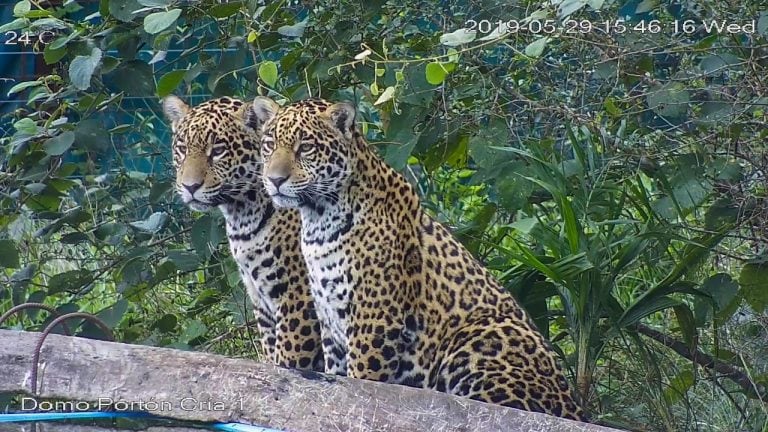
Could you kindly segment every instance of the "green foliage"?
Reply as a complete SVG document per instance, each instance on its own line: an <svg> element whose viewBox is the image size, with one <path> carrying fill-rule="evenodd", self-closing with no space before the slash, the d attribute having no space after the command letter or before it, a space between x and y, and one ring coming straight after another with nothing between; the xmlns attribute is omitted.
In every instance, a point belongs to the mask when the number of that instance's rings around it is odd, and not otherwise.
<svg viewBox="0 0 768 432"><path fill-rule="evenodd" d="M276 63L271 61L265 61L260 64L258 71L259 76L265 84L269 87L274 87L277 82L278 76L278 69Z"/></svg>
<svg viewBox="0 0 768 432"><path fill-rule="evenodd" d="M193 213L174 200L168 131L156 99L175 93L197 102L208 97L268 95L282 102L313 96L356 101L361 127L388 162L411 178L434 216L451 226L464 244L513 292L560 351L577 390L598 418L628 427L644 425L654 430L714 429L763 431L768 417L754 394L638 333L638 323L655 328L688 347L713 356L764 383L766 379L766 247L768 211L764 82L765 4L716 2L604 2L600 0L558 0L548 3L485 1L368 2L363 10L351 2L200 2L193 5L169 0L108 0L87 11L75 2L45 8L24 0L14 5L14 20L0 30L56 31L53 41L31 47L41 53L51 72L9 89L26 104L6 118L8 130L0 140L0 285L0 312L24 301L42 301L62 311L86 310L103 318L123 341L253 356L258 346L237 269L228 254L221 215ZM756 16L757 33L743 34L674 27L716 19L737 24ZM21 314L9 325L37 329L49 322L44 313ZM96 330L83 324L77 332L95 335Z"/></svg>

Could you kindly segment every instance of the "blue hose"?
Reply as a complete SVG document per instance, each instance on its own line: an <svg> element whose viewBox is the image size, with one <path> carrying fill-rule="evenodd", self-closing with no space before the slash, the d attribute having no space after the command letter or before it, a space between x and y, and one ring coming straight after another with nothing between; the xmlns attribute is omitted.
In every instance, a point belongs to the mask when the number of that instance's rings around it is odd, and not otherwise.
<svg viewBox="0 0 768 432"><path fill-rule="evenodd" d="M35 422L83 419L103 419L126 418L139 418L165 420L169 420L166 418L158 417L145 412L105 412L95 411L93 412L40 412L20 413L0 414L0 423L29 422ZM277 429L239 423L227 423L217 422L207 425L212 429L225 432L284 432Z"/></svg>
<svg viewBox="0 0 768 432"><path fill-rule="evenodd" d="M214 429L226 432L284 432L279 430L275 429L258 426L239 423L214 423L212 426Z"/></svg>
<svg viewBox="0 0 768 432"><path fill-rule="evenodd" d="M0 414L0 423L19 422L49 421L79 419L92 419L115 418L150 418L155 417L150 414L143 412L31 412L29 413L22 413Z"/></svg>

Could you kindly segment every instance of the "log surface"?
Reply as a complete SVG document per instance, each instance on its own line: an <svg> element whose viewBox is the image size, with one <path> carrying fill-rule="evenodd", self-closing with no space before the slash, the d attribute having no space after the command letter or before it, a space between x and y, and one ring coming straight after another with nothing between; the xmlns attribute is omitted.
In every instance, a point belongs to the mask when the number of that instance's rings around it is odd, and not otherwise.
<svg viewBox="0 0 768 432"><path fill-rule="evenodd" d="M241 422L295 432L380 431L488 432L495 431L608 432L612 429L474 401L427 390L281 368L267 364L209 354L93 340L52 334L47 337L40 358L38 378L38 395L26 399L28 408L44 398L107 404L114 402L117 409L133 408L176 419L209 422ZM33 350L41 334L0 329L0 392L29 394Z"/></svg>

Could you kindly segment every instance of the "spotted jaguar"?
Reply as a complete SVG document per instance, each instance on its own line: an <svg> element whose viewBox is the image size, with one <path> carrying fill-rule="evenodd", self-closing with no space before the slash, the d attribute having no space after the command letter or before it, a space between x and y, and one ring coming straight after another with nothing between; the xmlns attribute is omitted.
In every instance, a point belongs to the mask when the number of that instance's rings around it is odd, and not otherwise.
<svg viewBox="0 0 768 432"><path fill-rule="evenodd" d="M218 207L224 215L229 246L254 309L264 355L269 361L282 366L310 370L324 371L319 322L310 290L307 270L300 248L300 219L297 210L276 209L260 182L262 164L259 149L261 123L251 103L227 97L209 100L191 108L177 96L168 96L162 100L163 111L171 124L173 161L176 171L175 189L184 203L194 210L203 211Z"/></svg>
<svg viewBox="0 0 768 432"><path fill-rule="evenodd" d="M356 110L351 104L314 99L296 102L283 107L264 97L254 100L259 121L264 123L261 150L264 161L262 180L267 193L278 207L298 209L302 220L301 247L309 269L310 284L321 325L326 371L358 378L429 388L474 399L579 420L587 418L573 396L552 348L517 302L447 229L424 212L418 194L404 176L386 164L362 136L355 124Z"/></svg>

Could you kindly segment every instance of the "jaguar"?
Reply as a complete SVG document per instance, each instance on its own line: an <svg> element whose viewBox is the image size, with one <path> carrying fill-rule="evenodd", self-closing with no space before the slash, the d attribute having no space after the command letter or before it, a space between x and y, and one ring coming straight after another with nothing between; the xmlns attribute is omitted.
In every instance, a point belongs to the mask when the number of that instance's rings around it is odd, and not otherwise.
<svg viewBox="0 0 768 432"><path fill-rule="evenodd" d="M252 103L228 97L212 99L191 107L178 97L171 95L162 100L163 111L171 126L173 163L176 171L175 188L182 201L192 209L205 212L217 206L224 216L230 251L238 266L239 272L255 311L256 324L261 336L261 347L266 360L281 366L323 372L324 366L319 323L310 289L307 269L300 248L300 219L297 210L275 208L260 181L262 165L259 145L262 125Z"/></svg>
<svg viewBox="0 0 768 432"><path fill-rule="evenodd" d="M265 189L277 207L298 209L301 219L301 249L308 266L311 288L320 321L326 372L358 378L431 389L486 402L578 420L588 419L572 394L555 352L517 301L448 230L424 211L418 194L405 177L383 161L356 128L356 109L351 103L311 99L295 102L282 107L269 98L257 98L253 103L263 125L261 149L264 164L262 178Z"/></svg>

